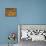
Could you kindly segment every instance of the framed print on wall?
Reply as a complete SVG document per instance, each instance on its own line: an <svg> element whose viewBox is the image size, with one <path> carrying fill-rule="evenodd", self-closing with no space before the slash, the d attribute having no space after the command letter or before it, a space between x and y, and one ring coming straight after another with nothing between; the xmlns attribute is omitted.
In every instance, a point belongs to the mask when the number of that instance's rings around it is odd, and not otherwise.
<svg viewBox="0 0 46 46"><path fill-rule="evenodd" d="M16 8L5 8L5 16L16 16Z"/></svg>

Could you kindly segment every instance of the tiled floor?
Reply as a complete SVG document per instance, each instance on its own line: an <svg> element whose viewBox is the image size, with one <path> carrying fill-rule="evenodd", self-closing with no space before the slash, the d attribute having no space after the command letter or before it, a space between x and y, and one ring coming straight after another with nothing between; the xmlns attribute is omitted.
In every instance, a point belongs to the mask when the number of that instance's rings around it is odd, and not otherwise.
<svg viewBox="0 0 46 46"><path fill-rule="evenodd" d="M18 44L20 45L16 44L13 46L46 46L46 42L41 41L37 41L33 42L30 40L26 41L24 40L20 40L22 41ZM0 46L9 46L7 44L3 44L1 45L0 43Z"/></svg>
<svg viewBox="0 0 46 46"><path fill-rule="evenodd" d="M0 44L0 46L8 46L8 44ZM17 44L14 45L15 46L18 46L18 44ZM13 45L9 45L12 46Z"/></svg>
<svg viewBox="0 0 46 46"><path fill-rule="evenodd" d="M46 42L44 41L36 41L32 42L31 40L26 41L22 40L21 40L20 44L21 42L20 46L46 46Z"/></svg>

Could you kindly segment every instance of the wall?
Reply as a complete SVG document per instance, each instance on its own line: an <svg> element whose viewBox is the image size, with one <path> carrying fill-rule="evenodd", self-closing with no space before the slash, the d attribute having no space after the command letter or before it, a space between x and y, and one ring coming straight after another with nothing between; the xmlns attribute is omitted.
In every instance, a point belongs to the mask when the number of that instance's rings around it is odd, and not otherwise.
<svg viewBox="0 0 46 46"><path fill-rule="evenodd" d="M0 3L0 44L7 44L8 42L7 35L8 37L9 32L17 32L17 24L46 24L46 0L1 0ZM7 17L4 15L5 11L6 10L4 9L8 7L13 7L17 8L17 16L15 17Z"/></svg>

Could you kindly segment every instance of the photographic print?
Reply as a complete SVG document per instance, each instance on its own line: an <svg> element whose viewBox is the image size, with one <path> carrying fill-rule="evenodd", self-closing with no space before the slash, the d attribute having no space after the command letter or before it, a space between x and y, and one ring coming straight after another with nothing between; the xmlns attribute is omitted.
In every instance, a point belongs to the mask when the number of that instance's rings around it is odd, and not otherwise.
<svg viewBox="0 0 46 46"><path fill-rule="evenodd" d="M5 8L5 16L16 16L16 8Z"/></svg>

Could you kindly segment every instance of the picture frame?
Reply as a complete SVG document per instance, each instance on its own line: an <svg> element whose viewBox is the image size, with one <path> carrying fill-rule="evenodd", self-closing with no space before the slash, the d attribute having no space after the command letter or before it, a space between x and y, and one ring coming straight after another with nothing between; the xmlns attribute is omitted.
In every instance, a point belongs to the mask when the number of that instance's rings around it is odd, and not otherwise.
<svg viewBox="0 0 46 46"><path fill-rule="evenodd" d="M16 16L16 8L5 8L5 16L9 16L12 17Z"/></svg>

